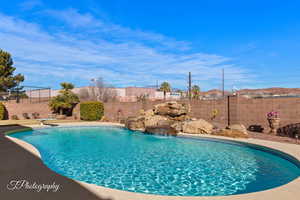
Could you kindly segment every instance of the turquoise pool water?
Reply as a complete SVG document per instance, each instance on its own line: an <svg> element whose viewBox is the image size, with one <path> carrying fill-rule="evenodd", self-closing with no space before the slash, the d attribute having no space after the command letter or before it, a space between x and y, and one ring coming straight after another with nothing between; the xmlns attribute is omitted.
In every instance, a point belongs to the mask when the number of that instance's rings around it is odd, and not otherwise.
<svg viewBox="0 0 300 200"><path fill-rule="evenodd" d="M265 190L285 184L300 176L300 169L298 164L293 162L290 158L285 158L274 153L267 152L250 146L237 143L228 143L222 140L200 139L193 139L173 137L147 135L121 128L113 127L57 127L17 133L10 136L21 139L35 146L40 152L44 163L50 168L60 174L70 178L106 187L134 192L178 196L209 196L239 194Z"/></svg>

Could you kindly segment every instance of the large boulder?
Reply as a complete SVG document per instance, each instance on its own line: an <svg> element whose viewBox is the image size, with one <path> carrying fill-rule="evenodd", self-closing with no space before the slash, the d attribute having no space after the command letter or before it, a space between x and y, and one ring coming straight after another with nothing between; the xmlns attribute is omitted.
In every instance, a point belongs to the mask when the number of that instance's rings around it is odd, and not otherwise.
<svg viewBox="0 0 300 200"><path fill-rule="evenodd" d="M181 122L175 122L177 121L173 122L173 124L169 125L174 129L175 129L177 133L182 132L183 127L183 123Z"/></svg>
<svg viewBox="0 0 300 200"><path fill-rule="evenodd" d="M175 121L184 122L182 121L187 121L192 120L190 119L192 118L187 115L181 115L181 116L169 118Z"/></svg>
<svg viewBox="0 0 300 200"><path fill-rule="evenodd" d="M189 111L189 106L185 104L175 102L169 102L158 104L154 106L154 114L159 115L171 117L178 117L182 115L187 115Z"/></svg>
<svg viewBox="0 0 300 200"><path fill-rule="evenodd" d="M156 126L150 126L146 127L146 128L145 132L149 134L167 135L171 135L176 136L178 132L176 129L169 125L160 125Z"/></svg>
<svg viewBox="0 0 300 200"><path fill-rule="evenodd" d="M125 127L131 130L138 131L145 131L145 123L144 125L145 118L142 116L138 116L140 117L128 117L125 123Z"/></svg>
<svg viewBox="0 0 300 200"><path fill-rule="evenodd" d="M182 128L182 127L181 123L173 120L171 120L163 116L156 115L151 118L152 120L145 121L145 125L146 132L151 134L168 135L177 135L177 133L181 132ZM151 122L153 123L148 123Z"/></svg>
<svg viewBox="0 0 300 200"><path fill-rule="evenodd" d="M206 121L202 119L191 118L188 114L190 112L190 108L188 104L179 103L175 102L168 102L155 105L154 108L146 111L142 110L139 116L135 117L130 117L125 121L125 125L128 129L136 131L141 131L149 134L172 135L177 135L177 133L181 132L193 134L209 134L221 136L234 137L247 138L248 134L246 129L244 125L238 124L234 124L230 126L225 129L218 130L214 129L213 125Z"/></svg>
<svg viewBox="0 0 300 200"><path fill-rule="evenodd" d="M249 134L238 130L230 129L222 129L216 132L213 132L212 135L223 136L235 138L246 138L250 137L247 135Z"/></svg>
<svg viewBox="0 0 300 200"><path fill-rule="evenodd" d="M229 125L227 128L231 130L236 130L241 132L245 134L248 134L247 130L245 126L241 124L232 124L234 125Z"/></svg>
<svg viewBox="0 0 300 200"><path fill-rule="evenodd" d="M206 121L202 119L198 119L200 120L191 121L187 121L183 123L182 130L184 133L199 134L211 134L213 130L213 125Z"/></svg>
<svg viewBox="0 0 300 200"><path fill-rule="evenodd" d="M193 121L188 114L190 112L190 108L188 104L174 102L168 102L155 105L154 108L140 113L140 116L136 117L129 117L126 121L125 125L128 129L140 131L145 132L152 134L173 135L177 135L177 133L182 132L196 134L211 134L213 129L213 125L202 119L198 120L194 119Z"/></svg>
<svg viewBox="0 0 300 200"><path fill-rule="evenodd" d="M165 121L169 121L169 119L168 118L163 116L158 115L148 116L150 115L146 116L145 117L145 123L144 121L145 127L152 126L156 126L160 123L158 122Z"/></svg>
<svg viewBox="0 0 300 200"><path fill-rule="evenodd" d="M154 114L153 109L149 109L149 110L144 111L140 114L143 116L148 117L154 116Z"/></svg>

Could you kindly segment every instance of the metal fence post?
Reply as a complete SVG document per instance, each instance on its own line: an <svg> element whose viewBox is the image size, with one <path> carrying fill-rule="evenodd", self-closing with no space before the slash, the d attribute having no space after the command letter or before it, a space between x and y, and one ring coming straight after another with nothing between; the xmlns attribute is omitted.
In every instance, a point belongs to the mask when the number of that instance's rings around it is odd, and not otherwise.
<svg viewBox="0 0 300 200"><path fill-rule="evenodd" d="M230 97L228 94L227 99L227 125L230 126L230 122L231 118L230 117Z"/></svg>

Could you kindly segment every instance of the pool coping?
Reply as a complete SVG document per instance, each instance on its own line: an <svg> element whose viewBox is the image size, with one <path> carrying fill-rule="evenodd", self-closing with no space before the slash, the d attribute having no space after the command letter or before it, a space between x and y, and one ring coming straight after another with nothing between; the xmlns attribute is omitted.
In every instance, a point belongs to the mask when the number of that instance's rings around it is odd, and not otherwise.
<svg viewBox="0 0 300 200"><path fill-rule="evenodd" d="M284 185L274 188L262 191L250 193L236 195L220 196L166 196L131 192L120 190L108 188L101 186L96 185L83 182L72 179L91 192L100 197L104 197L113 199L124 200L194 200L255 200L267 200L265 199L280 200L284 199L287 200L297 200L300 196L300 176L298 178ZM278 150L291 156L296 159L300 162L300 145L276 142L251 138L246 139L236 138L230 138L222 136L218 136L202 134L201 135L181 133L178 136L188 138L209 138L225 140L226 141L247 143L261 146L273 149ZM124 125L116 123L94 122L73 122L71 123L57 123L60 127L81 126L113 126L124 127ZM11 137L7 134L6 137L21 146L25 149L41 159L41 156L38 150L32 145L26 142L16 138ZM48 126L32 125L28 127L35 128L44 128Z"/></svg>

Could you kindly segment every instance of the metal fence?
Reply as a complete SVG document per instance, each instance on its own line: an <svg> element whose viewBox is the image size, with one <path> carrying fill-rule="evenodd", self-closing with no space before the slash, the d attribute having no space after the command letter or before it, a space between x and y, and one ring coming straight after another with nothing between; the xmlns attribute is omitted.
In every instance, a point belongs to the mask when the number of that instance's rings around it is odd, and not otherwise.
<svg viewBox="0 0 300 200"><path fill-rule="evenodd" d="M47 87L29 86L22 86L18 88L7 92L0 92L0 101L14 102L19 103L38 103L47 102L50 100L51 96L51 88Z"/></svg>

